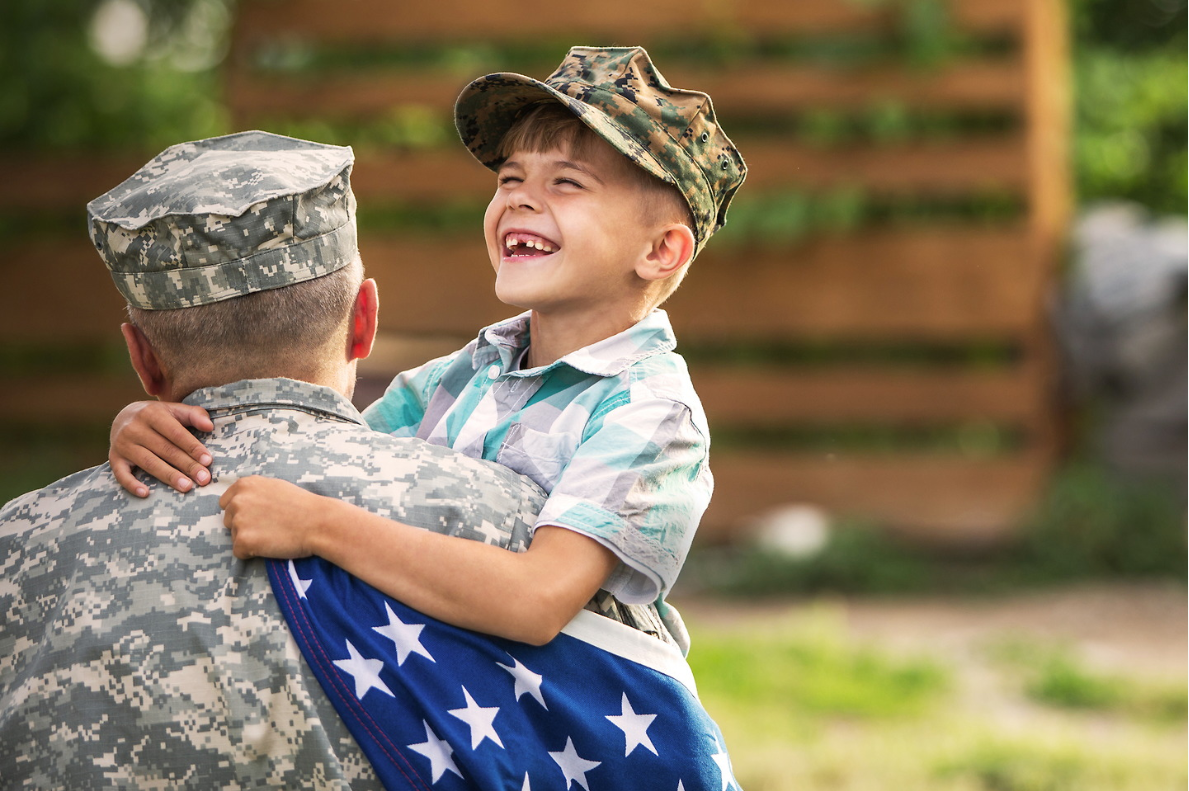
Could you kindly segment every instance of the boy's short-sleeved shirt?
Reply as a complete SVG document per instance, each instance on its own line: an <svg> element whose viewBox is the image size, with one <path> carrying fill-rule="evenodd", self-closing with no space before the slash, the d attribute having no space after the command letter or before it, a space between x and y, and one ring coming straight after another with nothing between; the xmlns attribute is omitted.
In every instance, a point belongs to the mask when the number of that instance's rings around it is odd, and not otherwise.
<svg viewBox="0 0 1189 791"><path fill-rule="evenodd" d="M363 413L371 428L398 436L412 436L499 463L531 478L550 494L535 526L556 525L588 535L613 551L622 562L603 587L627 604L649 603L662 597L675 581L712 492L713 482L708 465L709 434L704 413L682 358L673 351L676 341L665 311L655 310L633 327L541 367L521 370L518 365L529 345L529 313L487 327L465 348L397 376L384 395Z"/></svg>

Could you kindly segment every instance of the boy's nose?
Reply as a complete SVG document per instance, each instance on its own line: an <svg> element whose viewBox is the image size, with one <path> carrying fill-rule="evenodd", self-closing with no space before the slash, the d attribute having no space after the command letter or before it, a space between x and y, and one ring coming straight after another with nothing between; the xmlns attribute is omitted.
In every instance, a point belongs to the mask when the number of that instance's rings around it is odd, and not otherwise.
<svg viewBox="0 0 1189 791"><path fill-rule="evenodd" d="M534 192L522 182L517 186L509 191L507 199L509 208L530 210L534 211L538 208L539 204Z"/></svg>

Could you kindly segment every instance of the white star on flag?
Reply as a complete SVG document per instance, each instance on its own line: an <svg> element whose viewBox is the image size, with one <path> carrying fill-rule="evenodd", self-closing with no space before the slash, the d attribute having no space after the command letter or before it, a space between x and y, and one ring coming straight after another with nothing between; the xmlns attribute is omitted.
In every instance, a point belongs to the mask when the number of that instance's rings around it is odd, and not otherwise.
<svg viewBox="0 0 1189 791"><path fill-rule="evenodd" d="M512 675L515 679L514 692L515 699L518 701L522 695L529 694L540 703L543 708L548 709L543 697L541 687L543 680L543 676L531 671L517 659L513 657L514 666L508 666L500 663L496 664Z"/></svg>
<svg viewBox="0 0 1189 791"><path fill-rule="evenodd" d="M453 750L446 741L438 738L427 722L423 721L426 734L426 742L408 745L410 749L430 759L432 783L436 783L447 771L451 771L461 778L462 775L452 758Z"/></svg>
<svg viewBox="0 0 1189 791"><path fill-rule="evenodd" d="M524 780L521 791L531 791L530 779L528 773L526 772Z"/></svg>
<svg viewBox="0 0 1189 791"><path fill-rule="evenodd" d="M334 660L333 664L354 678L356 697L361 700L370 689L376 688L388 695L395 697L393 693L378 675L384 665L380 659L365 659L348 639L346 643L350 658L343 660Z"/></svg>
<svg viewBox="0 0 1189 791"><path fill-rule="evenodd" d="M586 782L585 773L601 765L601 762L590 761L580 758L573 745L571 737L567 737L567 744L562 752L549 752L550 757L556 762L566 778L566 789L570 789L575 782L588 791L590 790Z"/></svg>
<svg viewBox="0 0 1189 791"><path fill-rule="evenodd" d="M624 732L626 744L625 751L625 758L638 746L642 746L657 755L657 751L650 738L647 734L647 730L657 715L653 714L637 714L633 709L625 693L622 696L622 709L620 715L609 715L605 717Z"/></svg>
<svg viewBox="0 0 1189 791"><path fill-rule="evenodd" d="M307 592L312 583L312 579L306 580L300 579L294 563L291 558L288 562L288 573L300 599L307 599Z"/></svg>
<svg viewBox="0 0 1189 791"><path fill-rule="evenodd" d="M471 731L471 738L472 750L477 749L485 738L491 739L494 743L503 748L502 741L494 728L493 721L500 711L499 707L479 707L465 687L462 687L467 704L465 708L452 709L447 712L461 720L468 725Z"/></svg>
<svg viewBox="0 0 1189 791"><path fill-rule="evenodd" d="M734 779L729 756L722 747L716 740L716 747L719 751L710 757L719 768L722 782L722 791L726 791Z"/></svg>
<svg viewBox="0 0 1189 791"><path fill-rule="evenodd" d="M431 654L420 642L419 635L424 628L424 624L406 624L397 617L389 604L385 601L385 606L389 621L388 625L379 627L371 627L377 632L393 641L397 652L398 666L402 666L410 654L420 654L432 662L436 662Z"/></svg>

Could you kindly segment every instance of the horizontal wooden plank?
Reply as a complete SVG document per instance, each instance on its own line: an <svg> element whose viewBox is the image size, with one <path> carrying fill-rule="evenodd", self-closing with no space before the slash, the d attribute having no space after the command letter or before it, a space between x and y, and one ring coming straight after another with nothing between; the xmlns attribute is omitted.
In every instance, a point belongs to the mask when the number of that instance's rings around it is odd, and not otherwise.
<svg viewBox="0 0 1189 791"><path fill-rule="evenodd" d="M840 185L855 185L880 194L962 194L991 189L998 191L1024 191L1028 178L1028 157L1022 136L939 143L839 149L811 148L785 141L742 137L737 141L749 164L747 191L830 188ZM352 176L353 190L365 206L373 202L402 202L420 204L430 201L486 200L494 189L494 176L474 160L459 144L446 149L404 153L360 152ZM152 156L147 152L142 158L127 155L108 159L93 156L31 157L0 155L0 172L8 183L28 184L30 189L0 193L0 208L77 211L82 226L86 203L120 183Z"/></svg>
<svg viewBox="0 0 1189 791"><path fill-rule="evenodd" d="M850 2L843 0L774 3L769 0L734 0L728 3L679 0L605 0L597 4L572 4L561 6L551 0L519 0L512 14L505 5L474 0L439 0L429 3L393 3L388 0L346 0L329 7L325 0L254 0L240 3L235 28L238 40L277 36L347 42L383 41L418 42L436 39L520 42L527 37L553 36L585 41L644 41L693 34L721 35L738 33L740 29L773 35L834 33L885 28L896 23L898 15L892 4ZM1022 26L1025 0L951 0L951 19L958 30L986 33Z"/></svg>
<svg viewBox="0 0 1189 791"><path fill-rule="evenodd" d="M802 423L939 424L976 420L1017 425L1036 425L1048 420L1051 388L1050 373L1031 363L1000 371L938 370L888 370L871 366L821 371L691 365L691 376L712 425L778 426L793 421Z"/></svg>
<svg viewBox="0 0 1189 791"><path fill-rule="evenodd" d="M1001 138L876 147L833 149L812 148L786 141L741 137L737 142L750 167L745 190L749 193L795 189L827 189L843 185L856 186L884 195L960 195L989 190L1022 192L1027 186L1029 163L1022 136L1014 135ZM459 146L458 150L386 155L362 154L353 172L353 187L360 201L486 199L494 190L494 177Z"/></svg>
<svg viewBox="0 0 1189 791"><path fill-rule="evenodd" d="M1040 322L1050 267L1036 256L1025 229L952 228L872 233L816 239L789 249L709 247L668 305L680 338L688 340L826 338L845 340L1021 338ZM370 274L379 280L382 295L381 326L389 332L465 336L513 311L493 297L493 277L476 219L475 232L467 239L365 235L359 245ZM0 295L0 335L14 339L68 339L109 332L122 320L122 302L101 262L81 232L79 239L25 244L12 248L0 263L0 273L8 286Z"/></svg>
<svg viewBox="0 0 1189 791"><path fill-rule="evenodd" d="M974 338L992 336L1019 337L1027 334L1042 317L1043 297L1049 281L1049 266L1038 258L1024 229L945 228L874 232L834 237L822 236L790 249L707 249L669 303L680 338L712 340L725 337L819 337L862 340Z"/></svg>
<svg viewBox="0 0 1189 791"><path fill-rule="evenodd" d="M132 401L149 399L129 365L126 376L89 374L75 375L47 375L0 379L0 415L5 422L27 425L59 426L63 424L96 423L110 422L123 407Z"/></svg>
<svg viewBox="0 0 1189 791"><path fill-rule="evenodd" d="M82 235L86 233L86 204L121 183L135 172L155 153L100 155L89 153L36 154L5 152L0 155L0 175L7 184L21 184L21 190L6 190L7 194L0 196L0 208L28 210L65 210L77 213L79 220L77 228Z"/></svg>
<svg viewBox="0 0 1189 791"><path fill-rule="evenodd" d="M815 240L789 250L708 247L668 306L680 338L716 340L732 337L771 339L794 337L882 340L895 336L909 339L1011 337L1026 335L1039 320L1048 269L1032 253L1024 231L965 229L865 234ZM493 277L478 231L470 242L438 242L423 239L370 236L360 241L364 259L386 295L381 321L387 331L465 334L510 312L491 295Z"/></svg>
<svg viewBox="0 0 1189 791"><path fill-rule="evenodd" d="M865 518L904 536L942 544L971 547L1007 541L1038 497L1051 465L1048 455L1038 451L1011 458L979 461L947 456L815 457L774 454L714 454L711 462L716 482L715 493L698 534L700 541L713 542L740 536L750 520L770 510L797 504L816 505L834 514Z"/></svg>
<svg viewBox="0 0 1189 791"><path fill-rule="evenodd" d="M704 91L713 97L718 117L782 115L820 108L862 110L892 101L919 110L968 110L1021 113L1026 99L1025 71L1019 61L968 61L929 71L895 67L851 71L822 68L757 65L711 71L670 68L664 72L671 85ZM432 72L407 74L366 71L325 76L258 74L242 67L228 70L226 98L239 127L278 117L322 117L373 118L387 116L395 106L414 105L449 114L461 89L482 72L460 76Z"/></svg>
<svg viewBox="0 0 1189 791"><path fill-rule="evenodd" d="M52 343L94 339L98 337L118 337L120 323L126 320L125 303L113 284L110 274L87 237L84 224L73 239L30 242L10 247L0 259L0 281L5 285L0 291L0 337L9 342Z"/></svg>
<svg viewBox="0 0 1189 791"><path fill-rule="evenodd" d="M680 338L716 340L732 337L771 339L794 337L883 340L893 337L923 339L1025 335L1039 321L1049 269L1034 256L1024 231L951 228L820 238L788 250L709 247L668 305ZM361 244L365 259L389 296L383 323L391 331L459 334L505 315L509 310L489 296L493 277L478 235L472 242L442 243L368 236Z"/></svg>

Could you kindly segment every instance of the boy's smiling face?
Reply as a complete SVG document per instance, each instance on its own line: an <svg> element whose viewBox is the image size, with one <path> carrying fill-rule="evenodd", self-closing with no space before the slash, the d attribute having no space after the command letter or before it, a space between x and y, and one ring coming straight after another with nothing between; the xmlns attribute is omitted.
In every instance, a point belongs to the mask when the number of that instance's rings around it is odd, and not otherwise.
<svg viewBox="0 0 1189 791"><path fill-rule="evenodd" d="M600 324L637 309L645 281L638 276L635 268L651 248L654 229L646 220L641 192L628 169L635 166L602 141L586 146L581 156L569 150L555 149L543 152L515 150L499 169L497 190L485 214L484 230L488 252L496 274L496 294L504 303L533 310L539 317Z"/></svg>

